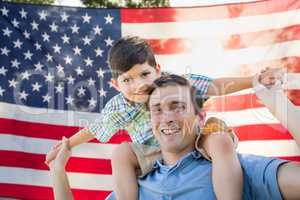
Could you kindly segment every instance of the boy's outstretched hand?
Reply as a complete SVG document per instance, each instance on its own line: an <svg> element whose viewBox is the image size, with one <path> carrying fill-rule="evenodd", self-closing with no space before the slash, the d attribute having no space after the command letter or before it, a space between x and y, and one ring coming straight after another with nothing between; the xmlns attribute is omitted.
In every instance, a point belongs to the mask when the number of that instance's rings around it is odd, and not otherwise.
<svg viewBox="0 0 300 200"><path fill-rule="evenodd" d="M58 141L60 142L56 143L46 155L45 161L44 163L49 166L49 163L55 159L60 149L61 149L62 141Z"/></svg>
<svg viewBox="0 0 300 200"><path fill-rule="evenodd" d="M68 161L71 155L71 150L69 144L69 139L68 139L64 137L63 136L62 141L61 141L52 148L52 149L47 155L52 153L53 156L55 154L55 157L51 160L48 161L47 165L48 165L50 169L65 169L66 164ZM53 153L54 151L55 153Z"/></svg>

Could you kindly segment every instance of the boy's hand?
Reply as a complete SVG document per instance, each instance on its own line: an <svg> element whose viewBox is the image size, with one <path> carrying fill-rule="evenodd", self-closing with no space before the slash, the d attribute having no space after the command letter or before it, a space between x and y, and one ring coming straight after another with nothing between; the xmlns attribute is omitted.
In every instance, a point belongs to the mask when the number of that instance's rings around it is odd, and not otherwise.
<svg viewBox="0 0 300 200"><path fill-rule="evenodd" d="M55 159L62 146L62 141L59 141L59 142L55 144L47 154L47 156L46 154L45 164L49 166L49 163Z"/></svg>
<svg viewBox="0 0 300 200"><path fill-rule="evenodd" d="M55 149L59 151L57 151L55 159L51 160L48 165L50 169L55 170L64 170L67 163L71 155L71 151L69 143L69 141L67 138L63 137L62 141L57 145L53 146L55 147L59 146L59 147Z"/></svg>
<svg viewBox="0 0 300 200"><path fill-rule="evenodd" d="M283 84L283 73L282 68L266 68L260 71L258 78L259 83L263 85L267 88L271 88L273 86L277 83Z"/></svg>

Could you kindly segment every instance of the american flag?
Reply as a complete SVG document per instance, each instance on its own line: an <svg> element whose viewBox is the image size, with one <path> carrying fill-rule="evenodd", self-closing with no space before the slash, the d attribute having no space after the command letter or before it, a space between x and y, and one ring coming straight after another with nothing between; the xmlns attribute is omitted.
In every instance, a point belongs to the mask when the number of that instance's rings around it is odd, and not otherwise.
<svg viewBox="0 0 300 200"><path fill-rule="evenodd" d="M51 146L61 139L62 135L69 137L83 127L100 117L99 113L107 100L117 93L109 85L110 76L106 60L108 51L112 44L122 36L129 35L137 35L147 40L153 48L158 61L165 70L180 74L187 73L203 74L211 77L240 76L251 75L268 66L283 66L289 71L289 89L286 94L296 106L300 106L300 60L299 56L300 48L300 0L268 0L245 3L185 8L132 9L92 9L65 7L25 5L26 4L0 3L0 164L0 196L28 199L53 199L48 170L43 161ZM234 128L240 140L239 152L270 156L300 161L300 153L288 131L273 117L254 94L251 89L223 97L217 97L210 100L206 107L209 115L218 115ZM73 149L73 155L68 164L67 169L74 195L78 199L104 199L112 190L112 182L110 160L112 148L122 141L129 140L126 134L118 134L106 144L101 144L94 140Z"/></svg>

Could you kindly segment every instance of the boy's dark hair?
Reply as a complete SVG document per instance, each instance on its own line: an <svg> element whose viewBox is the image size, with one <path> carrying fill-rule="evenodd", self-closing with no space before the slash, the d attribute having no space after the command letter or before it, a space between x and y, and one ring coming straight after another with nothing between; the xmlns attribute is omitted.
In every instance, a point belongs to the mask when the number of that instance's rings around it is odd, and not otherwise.
<svg viewBox="0 0 300 200"><path fill-rule="evenodd" d="M207 96L201 95L197 95L197 91L195 87L191 86L188 80L185 78L181 76L173 74L166 74L168 75L164 75L156 79L152 85L150 87L148 91L149 91L149 98L147 104L147 108L149 108L149 102L151 94L158 88L160 88L168 86L186 86L190 88L190 92L193 106L194 106L195 112L196 114L200 112L202 109L204 103L208 98Z"/></svg>
<svg viewBox="0 0 300 200"><path fill-rule="evenodd" d="M150 46L146 41L139 37L135 36L125 36L127 37L123 37L114 44L111 48L108 55L108 60L112 75L113 78L115 79L121 74L131 69L134 65L138 64L142 64L146 62L151 66L155 67L156 66L156 62L153 51L152 50Z"/></svg>

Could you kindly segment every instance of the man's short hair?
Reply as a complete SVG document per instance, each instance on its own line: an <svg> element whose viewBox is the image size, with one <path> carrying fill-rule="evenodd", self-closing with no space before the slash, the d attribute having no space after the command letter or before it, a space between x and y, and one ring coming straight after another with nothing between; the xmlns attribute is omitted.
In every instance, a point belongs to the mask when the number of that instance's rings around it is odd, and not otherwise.
<svg viewBox="0 0 300 200"><path fill-rule="evenodd" d="M153 84L149 87L149 98L147 104L148 109L149 107L149 102L151 94L158 88L161 88L169 86L186 86L190 88L190 93L193 106L194 106L195 112L197 114L202 110L204 102L208 99L208 97L203 95L197 95L197 91L196 88L191 85L187 79L181 76L173 74L165 74L167 75L163 75L155 80Z"/></svg>
<svg viewBox="0 0 300 200"><path fill-rule="evenodd" d="M152 49L148 43L143 39L139 37L135 36L125 36L127 37L123 37L114 44L111 48L108 55L108 59L110 68L111 69L112 77L116 79L120 75L125 72L131 69L134 65L139 64L144 64L146 61L151 67L156 67L156 61Z"/></svg>

